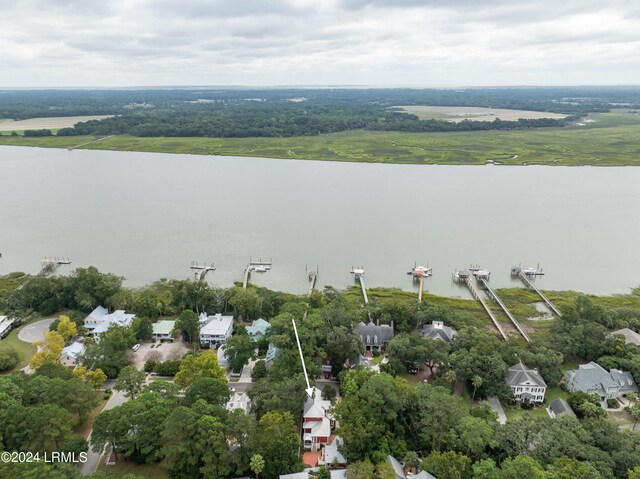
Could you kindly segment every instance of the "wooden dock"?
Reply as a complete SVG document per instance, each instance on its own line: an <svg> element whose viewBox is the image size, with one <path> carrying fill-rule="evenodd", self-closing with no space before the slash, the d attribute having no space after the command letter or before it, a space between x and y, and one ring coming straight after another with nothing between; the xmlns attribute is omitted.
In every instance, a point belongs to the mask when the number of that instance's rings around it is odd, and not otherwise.
<svg viewBox="0 0 640 479"><path fill-rule="evenodd" d="M365 306L368 305L369 300L367 295L363 277L364 273L364 269L362 267L356 268L352 267L351 272L354 276L355 280L358 281L361 287L364 303Z"/></svg>
<svg viewBox="0 0 640 479"><path fill-rule="evenodd" d="M247 289L251 273L254 272L259 272L261 273L270 271L272 264L271 260L268 261L260 259L257 261L253 261L251 258L248 264L244 271L243 284L243 289Z"/></svg>
<svg viewBox="0 0 640 479"><path fill-rule="evenodd" d="M202 265L196 262L192 262L190 267L194 272L196 280L200 281L205 279L206 274L210 271L215 271L216 269L213 262L209 265L205 263Z"/></svg>
<svg viewBox="0 0 640 479"><path fill-rule="evenodd" d="M495 315L477 289L473 283L472 273L468 271L456 271L454 274L454 280L459 281L464 281L474 298L479 301L485 311L488 315L503 339L507 340L508 338L498 321Z"/></svg>
<svg viewBox="0 0 640 479"><path fill-rule="evenodd" d="M419 303L421 303L423 298L423 294L424 282L425 277L423 276L419 278L419 288L418 299Z"/></svg>
<svg viewBox="0 0 640 479"><path fill-rule="evenodd" d="M315 287L317 280L318 272L319 268L317 266L315 270L307 270L308 277L309 281L309 285L308 296L310 296L315 288Z"/></svg>
<svg viewBox="0 0 640 479"><path fill-rule="evenodd" d="M526 342L530 342L530 338L522 328L518 321L517 321L513 315L502 301L489 285L487 280L483 278L480 278L480 281L489 297L496 302L505 314L511 321L521 335L522 335Z"/></svg>
<svg viewBox="0 0 640 479"><path fill-rule="evenodd" d="M518 267L513 267L510 274L517 276L522 280L526 287L532 290L537 293L547 307L555 314L559 317L562 317L562 314L556 306L546 297L542 291L535 286L529 277L525 273L522 269Z"/></svg>
<svg viewBox="0 0 640 479"><path fill-rule="evenodd" d="M41 260L41 269L38 274L43 275L48 273L52 273L56 270L58 266L71 264L71 261L67 258L59 258L45 258Z"/></svg>

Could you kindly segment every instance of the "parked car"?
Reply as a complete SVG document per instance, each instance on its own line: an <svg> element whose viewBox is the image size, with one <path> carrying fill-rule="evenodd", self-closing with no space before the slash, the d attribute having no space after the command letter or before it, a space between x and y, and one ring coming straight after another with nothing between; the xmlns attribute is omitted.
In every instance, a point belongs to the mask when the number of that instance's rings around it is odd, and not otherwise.
<svg viewBox="0 0 640 479"><path fill-rule="evenodd" d="M141 345L139 344L135 344L132 348L132 349L134 352L138 350L139 349Z"/></svg>

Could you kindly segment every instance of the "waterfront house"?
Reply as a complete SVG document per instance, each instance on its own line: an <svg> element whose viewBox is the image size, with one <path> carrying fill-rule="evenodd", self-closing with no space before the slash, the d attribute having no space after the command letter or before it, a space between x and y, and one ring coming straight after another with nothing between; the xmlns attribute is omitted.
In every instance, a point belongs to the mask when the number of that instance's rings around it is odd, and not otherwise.
<svg viewBox="0 0 640 479"><path fill-rule="evenodd" d="M637 386L630 372L613 369L608 371L594 361L587 364L579 365L578 370L570 370L565 373L566 389L571 392L581 391L590 394L594 393L598 395L603 402L609 399L613 399L631 392L638 392Z"/></svg>
<svg viewBox="0 0 640 479"><path fill-rule="evenodd" d="M621 336L624 340L627 345L631 344L640 347L640 334L628 328L623 328L610 333L610 336L614 337L617 336Z"/></svg>
<svg viewBox="0 0 640 479"><path fill-rule="evenodd" d="M216 347L225 343L227 339L231 337L233 329L233 316L223 316L219 313L215 315L208 315L202 312L199 318L200 328L200 342L201 346Z"/></svg>
<svg viewBox="0 0 640 479"><path fill-rule="evenodd" d="M107 309L101 306L98 306L84 319L84 326L96 340L97 340L102 333L106 332L109 327L114 326L126 327L130 326L136 315L127 313L123 310L117 310L109 314Z"/></svg>
<svg viewBox="0 0 640 479"><path fill-rule="evenodd" d="M533 402L540 403L544 401L547 385L536 369L529 369L521 362L508 369L506 380L507 385L512 389L516 401L523 402Z"/></svg>
<svg viewBox="0 0 640 479"><path fill-rule="evenodd" d="M5 337L10 331L13 325L14 321L13 319L8 319L8 317L6 316L0 316L0 339Z"/></svg>
<svg viewBox="0 0 640 479"><path fill-rule="evenodd" d="M61 364L67 367L74 367L78 364L78 360L83 353L85 352L86 348L84 344L79 342L75 342L70 345L64 348L61 353L60 360Z"/></svg>
<svg viewBox="0 0 640 479"><path fill-rule="evenodd" d="M442 340L446 342L451 342L457 334L458 334L456 330L448 326L444 325L444 323L440 321L433 321L432 323L424 326L421 331L422 335L427 339Z"/></svg>
<svg viewBox="0 0 640 479"><path fill-rule="evenodd" d="M356 327L361 336L361 339L367 351L375 350L380 351L394 337L393 321L390 325L386 325L375 324L371 321L367 324L360 322Z"/></svg>
<svg viewBox="0 0 640 479"><path fill-rule="evenodd" d="M173 332L175 325L175 321L167 320L162 320L152 324L153 329L152 334L153 339L157 341L161 341L166 340L173 341Z"/></svg>

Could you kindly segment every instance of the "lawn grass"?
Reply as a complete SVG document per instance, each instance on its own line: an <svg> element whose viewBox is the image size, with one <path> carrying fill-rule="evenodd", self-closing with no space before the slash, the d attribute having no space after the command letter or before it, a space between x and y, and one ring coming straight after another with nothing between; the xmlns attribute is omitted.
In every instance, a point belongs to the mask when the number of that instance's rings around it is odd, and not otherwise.
<svg viewBox="0 0 640 479"><path fill-rule="evenodd" d="M418 164L483 164L528 165L537 164L575 166L582 165L605 166L640 165L640 116L633 111L617 109L607 113L594 113L589 116L595 122L580 126L500 131L496 130L440 133L416 133L358 130L312 136L281 138L185 138L116 136L83 147L89 149L239 156L335 161ZM95 138L90 136L30 138L1 136L0 144L66 148L90 141Z"/></svg>
<svg viewBox="0 0 640 479"><path fill-rule="evenodd" d="M14 329L4 338L0 342L0 349L12 347L18 351L20 358L20 362L11 370L6 371L0 374L8 374L12 372L17 371L28 365L29 361L33 355L37 352L37 348L33 344L24 342L19 339L18 336L19 331L25 326L37 320L42 319L39 317L33 317L24 321L20 327Z"/></svg>

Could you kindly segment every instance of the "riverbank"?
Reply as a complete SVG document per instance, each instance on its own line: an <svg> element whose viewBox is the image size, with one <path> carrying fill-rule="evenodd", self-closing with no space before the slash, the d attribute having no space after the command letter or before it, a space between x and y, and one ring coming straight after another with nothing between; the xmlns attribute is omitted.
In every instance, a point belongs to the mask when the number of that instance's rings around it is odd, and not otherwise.
<svg viewBox="0 0 640 479"><path fill-rule="evenodd" d="M358 130L314 136L282 138L221 138L137 137L119 135L82 147L86 149L171 153L353 162L412 164L475 165L491 164L510 165L597 166L640 166L640 117L637 112L628 110L614 110L608 113L591 114L584 122L561 128L479 131L440 133L416 133ZM14 137L1 135L0 145L29 146L51 148L70 148L92 141L94 136L56 137Z"/></svg>

